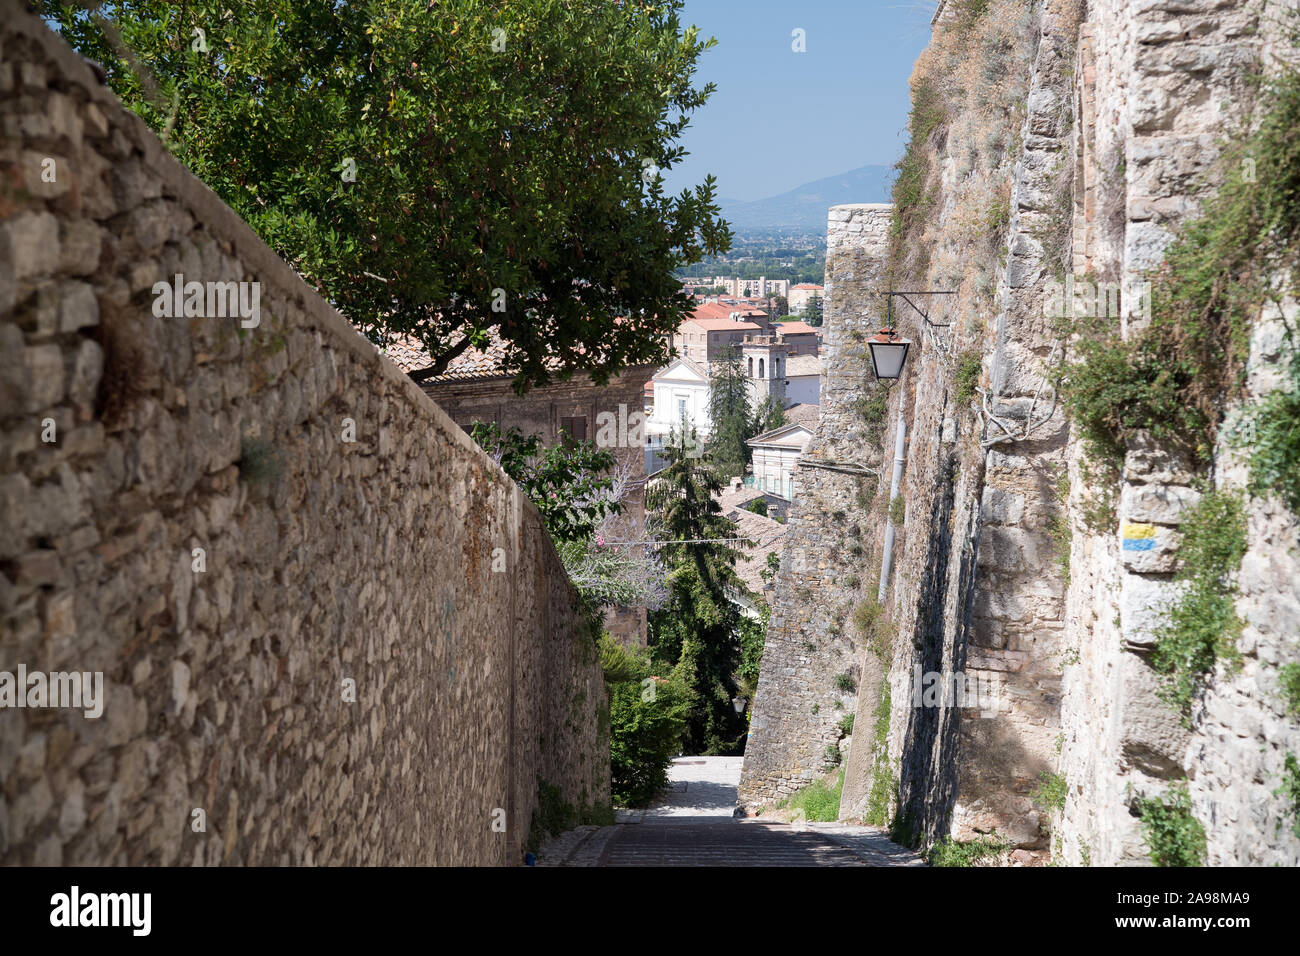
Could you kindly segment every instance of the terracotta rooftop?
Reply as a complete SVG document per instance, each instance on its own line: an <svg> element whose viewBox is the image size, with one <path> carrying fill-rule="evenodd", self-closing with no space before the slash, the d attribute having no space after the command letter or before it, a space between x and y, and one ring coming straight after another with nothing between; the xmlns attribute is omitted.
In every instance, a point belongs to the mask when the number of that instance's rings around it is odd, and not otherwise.
<svg viewBox="0 0 1300 956"><path fill-rule="evenodd" d="M777 322L774 327L779 335L802 334L818 334L820 330L801 321Z"/></svg>
<svg viewBox="0 0 1300 956"><path fill-rule="evenodd" d="M823 286L809 283L801 283L790 287L790 291L797 290L811 290L824 291Z"/></svg>
<svg viewBox="0 0 1300 956"><path fill-rule="evenodd" d="M731 320L731 313L739 313L743 316L767 317L765 311L746 304L731 304L723 302L706 302L695 309L691 320L696 321L717 319Z"/></svg>
<svg viewBox="0 0 1300 956"><path fill-rule="evenodd" d="M442 374L424 381L449 381L482 378L501 377L512 374L506 371L506 350L504 342L494 335L487 347L482 350L471 347L453 360ZM400 338L389 342L381 351L404 372L408 373L429 367L433 363L428 353L420 343L408 338ZM562 365L557 358L547 364L551 369L559 369Z"/></svg>
<svg viewBox="0 0 1300 956"><path fill-rule="evenodd" d="M796 422L814 429L819 420L820 406L816 404L806 403L797 403L784 409L784 418L787 423Z"/></svg>
<svg viewBox="0 0 1300 956"><path fill-rule="evenodd" d="M762 326L750 322L736 321L725 318L720 319L689 319L683 325L689 323L706 331L762 331Z"/></svg>
<svg viewBox="0 0 1300 956"><path fill-rule="evenodd" d="M735 565L738 575L755 593L762 594L766 586L760 573L768 567L767 556L773 553L779 555L787 527L771 518L736 507L724 512L725 516L737 526L738 534L753 543L755 547L738 549L741 556ZM760 492L753 497L763 497Z"/></svg>

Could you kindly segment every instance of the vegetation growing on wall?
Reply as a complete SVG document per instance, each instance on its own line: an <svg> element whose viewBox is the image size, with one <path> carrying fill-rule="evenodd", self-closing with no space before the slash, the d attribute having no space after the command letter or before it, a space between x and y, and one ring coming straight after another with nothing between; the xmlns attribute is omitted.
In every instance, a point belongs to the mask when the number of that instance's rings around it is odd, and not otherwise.
<svg viewBox="0 0 1300 956"><path fill-rule="evenodd" d="M1294 716L1300 716L1300 662L1292 661L1280 668L1279 676L1288 713Z"/></svg>
<svg viewBox="0 0 1300 956"><path fill-rule="evenodd" d="M1177 785L1164 797L1137 799L1135 806L1142 825L1142 836L1154 865L1160 867L1200 866L1204 863L1206 852L1205 830L1192 814L1189 796L1185 785Z"/></svg>
<svg viewBox="0 0 1300 956"><path fill-rule="evenodd" d="M1058 813L1064 810L1068 789L1066 778L1058 773L1045 771L1040 774L1040 783L1032 795L1033 802L1051 813Z"/></svg>
<svg viewBox="0 0 1300 956"><path fill-rule="evenodd" d="M814 822L834 822L838 817L844 778L844 770L840 769L835 785L830 787L824 780L817 780L793 794L778 805L778 809L795 810L802 810L806 820Z"/></svg>
<svg viewBox="0 0 1300 956"><path fill-rule="evenodd" d="M969 405L975 394L975 388L978 382L982 369L982 364L979 354L972 352L968 352L960 356L957 362L955 374L955 381L956 389L955 393L956 403L963 408Z"/></svg>
<svg viewBox="0 0 1300 956"><path fill-rule="evenodd" d="M1190 721L1190 705L1219 659L1232 659L1236 653L1236 641L1242 626L1234 607L1236 588L1232 579L1246 550L1246 533L1242 497L1236 492L1207 490L1199 503L1187 511L1181 528L1183 537L1175 580L1180 586L1179 596L1169 608L1163 625L1159 626L1152 664L1164 678L1160 696L1180 711L1185 722Z"/></svg>
<svg viewBox="0 0 1300 956"><path fill-rule="evenodd" d="M873 598L868 598L858 605L853 614L854 624L868 645L880 660L887 663L890 659L895 629L891 623L885 619L883 607Z"/></svg>
<svg viewBox="0 0 1300 956"><path fill-rule="evenodd" d="M1300 73L1291 70L1262 86L1259 129L1224 154L1225 184L1169 247L1162 268L1152 277L1151 322L1145 329L1124 341L1117 316L1077 319L1074 357L1063 377L1066 405L1091 453L1118 460L1135 431L1146 430L1158 441L1183 450L1202 465L1210 460L1226 402L1241 396L1251 328L1267 304L1281 297L1273 279L1286 274L1295 288L1300 273L1300 143ZM1252 413L1256 444L1252 459L1252 491L1271 489L1300 504L1300 434L1294 414L1300 399L1300 364L1290 363L1291 387L1265 400Z"/></svg>
<svg viewBox="0 0 1300 956"><path fill-rule="evenodd" d="M1287 805L1287 815L1291 820L1291 828L1293 835L1300 839L1300 760L1292 753L1287 753L1284 760L1284 772L1281 786L1274 792L1276 796L1283 797Z"/></svg>
<svg viewBox="0 0 1300 956"><path fill-rule="evenodd" d="M612 825L614 820L613 808L588 802L584 792L576 805L566 800L561 788L538 779L538 803L532 815L526 847L529 851L536 852L545 840L580 825Z"/></svg>
<svg viewBox="0 0 1300 956"><path fill-rule="evenodd" d="M955 18L953 25L940 33L919 59L911 79L912 97L907 147L895 170L889 273L896 279L935 280L913 288L953 288L969 283L960 300L973 304L991 252L1004 245L1009 220L1012 165L1006 161L1018 145L1037 35L1033 25L1040 3L1021 0L953 0L949 6ZM926 234L934 227L940 196L940 167L948 157L954 158L959 184L943 201L948 223L941 243Z"/></svg>
<svg viewBox="0 0 1300 956"><path fill-rule="evenodd" d="M891 800L895 787L890 771L888 755L888 735L890 723L891 689L887 680L882 683L881 697L874 714L874 724L872 733L873 765L870 790L863 818L867 824L884 827L889 821L889 812Z"/></svg>
<svg viewBox="0 0 1300 956"><path fill-rule="evenodd" d="M995 836L967 842L956 842L948 839L941 840L932 847L927 855L927 860L933 867L969 867L979 865L981 861L997 857L1009 849L1010 845Z"/></svg>

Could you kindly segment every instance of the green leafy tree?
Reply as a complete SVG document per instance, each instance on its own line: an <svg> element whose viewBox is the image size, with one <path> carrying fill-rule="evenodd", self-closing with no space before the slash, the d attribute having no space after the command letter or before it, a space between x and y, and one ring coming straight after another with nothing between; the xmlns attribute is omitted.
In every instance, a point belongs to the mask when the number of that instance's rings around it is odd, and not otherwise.
<svg viewBox="0 0 1300 956"><path fill-rule="evenodd" d="M738 688L736 674L741 661L740 641L742 614L732 599L750 596L735 567L740 552L722 540L735 538L735 526L722 515L714 496L722 489L721 480L706 459L691 457L689 442L680 433L674 433L664 451L669 463L647 490L648 527L663 543L660 556L668 570L669 602L650 616L652 661L673 666L673 676L691 690L691 705L685 742L688 753L738 753L743 750L745 723L732 704Z"/></svg>
<svg viewBox="0 0 1300 956"><path fill-rule="evenodd" d="M747 440L756 434L748 381L738 350L729 347L710 363L710 382L709 405L711 429L708 453L717 472L724 478L744 475L750 456Z"/></svg>
<svg viewBox="0 0 1300 956"><path fill-rule="evenodd" d="M39 10L80 53L102 65L114 92L167 140L167 145L271 246L378 345L404 335L419 341L433 360L416 378L438 374L463 350L499 337L518 388L580 370L602 382L627 366L660 360L666 338L694 308L673 271L730 247L731 234L714 201L714 179L675 195L665 194L659 173L677 165L686 153L678 142L691 116L715 89L693 85L698 57L715 42L680 24L681 0L622 4L599 0L359 0L345 4L327 0L116 0L92 16L80 4L41 0Z"/></svg>
<svg viewBox="0 0 1300 956"><path fill-rule="evenodd" d="M597 449L589 440L542 449L539 436L524 436L516 426L503 431L497 423L473 423L471 436L523 490L538 508L547 530L558 545L589 540L603 520L620 509L620 504L608 494L615 480L607 473L616 465L613 451Z"/></svg>

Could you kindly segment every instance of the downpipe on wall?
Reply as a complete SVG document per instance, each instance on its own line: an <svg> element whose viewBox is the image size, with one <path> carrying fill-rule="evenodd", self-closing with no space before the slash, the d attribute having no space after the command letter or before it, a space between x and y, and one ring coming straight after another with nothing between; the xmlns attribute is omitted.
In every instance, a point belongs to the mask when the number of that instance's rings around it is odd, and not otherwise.
<svg viewBox="0 0 1300 956"><path fill-rule="evenodd" d="M900 401L895 447L894 467L889 498L889 507L898 496L905 461L906 445L906 428L902 402ZM895 527L887 509L887 522L883 550L881 572L877 602L883 605L887 589L887 585L892 565L892 553L895 537Z"/></svg>

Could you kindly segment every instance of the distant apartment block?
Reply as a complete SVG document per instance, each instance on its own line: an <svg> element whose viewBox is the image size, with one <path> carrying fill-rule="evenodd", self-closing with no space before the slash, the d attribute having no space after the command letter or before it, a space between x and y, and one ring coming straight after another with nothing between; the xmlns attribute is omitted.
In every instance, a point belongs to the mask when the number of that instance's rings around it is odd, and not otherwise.
<svg viewBox="0 0 1300 956"><path fill-rule="evenodd" d="M790 287L786 296L791 314L804 312L809 302L814 297L819 299L824 298L824 286L808 283L802 283Z"/></svg>

